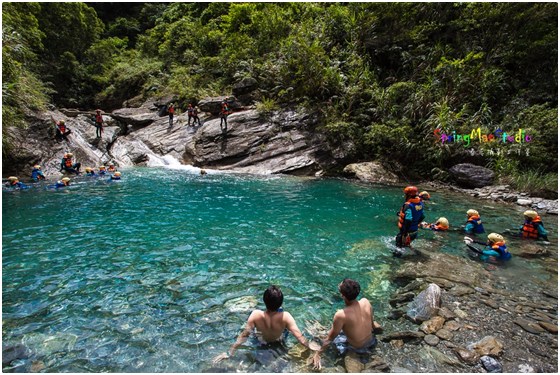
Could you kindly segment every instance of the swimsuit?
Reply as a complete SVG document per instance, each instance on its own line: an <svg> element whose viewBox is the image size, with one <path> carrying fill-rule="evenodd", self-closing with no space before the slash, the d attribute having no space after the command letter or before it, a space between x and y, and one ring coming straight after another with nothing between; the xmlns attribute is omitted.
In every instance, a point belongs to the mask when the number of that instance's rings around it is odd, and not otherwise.
<svg viewBox="0 0 560 375"><path fill-rule="evenodd" d="M370 341L368 341L365 345L360 348L356 348L349 344L346 336L342 331L333 341L336 347L340 354L346 354L347 351L353 352L357 354L370 354L372 349L377 345L377 341L376 337L372 333L372 337Z"/></svg>

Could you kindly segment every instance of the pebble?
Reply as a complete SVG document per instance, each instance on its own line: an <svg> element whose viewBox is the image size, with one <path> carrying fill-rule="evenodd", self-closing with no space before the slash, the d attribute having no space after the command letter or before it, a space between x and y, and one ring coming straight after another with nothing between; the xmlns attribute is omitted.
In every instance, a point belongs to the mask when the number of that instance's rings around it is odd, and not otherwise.
<svg viewBox="0 0 560 375"><path fill-rule="evenodd" d="M525 199L519 198L516 203L521 206L528 206L532 205L533 201L529 199Z"/></svg>
<svg viewBox="0 0 560 375"><path fill-rule="evenodd" d="M475 364L478 360L478 355L473 351L460 347L454 349L458 357L464 362L468 364Z"/></svg>
<svg viewBox="0 0 560 375"><path fill-rule="evenodd" d="M543 328L549 332L551 333L558 334L558 326L547 322L539 321L538 324Z"/></svg>
<svg viewBox="0 0 560 375"><path fill-rule="evenodd" d="M450 309L444 306L439 311L439 316L443 317L446 320L454 319L456 316Z"/></svg>
<svg viewBox="0 0 560 375"><path fill-rule="evenodd" d="M451 340L453 337L453 333L446 329L441 329L436 332L436 336L443 340Z"/></svg>
<svg viewBox="0 0 560 375"><path fill-rule="evenodd" d="M489 356L482 356L480 359L483 366L486 370L487 372L492 373L499 373L503 372L503 369L501 364L495 359Z"/></svg>
<svg viewBox="0 0 560 375"><path fill-rule="evenodd" d="M468 314L462 310L458 308L454 310L453 309L454 314L458 317L462 319L464 319L468 317Z"/></svg>
<svg viewBox="0 0 560 375"><path fill-rule="evenodd" d="M521 318L516 318L516 319L512 321L526 331L533 334L539 334L546 331L546 330L537 324Z"/></svg>
<svg viewBox="0 0 560 375"><path fill-rule="evenodd" d="M480 300L486 305L494 309L498 309L498 306L496 302L492 300L488 300L482 299Z"/></svg>
<svg viewBox="0 0 560 375"><path fill-rule="evenodd" d="M462 325L459 323L455 321L447 321L444 325L444 327L443 328L450 331L456 331L460 329Z"/></svg>
<svg viewBox="0 0 560 375"><path fill-rule="evenodd" d="M440 339L435 335L429 334L424 337L424 341L429 345L432 346L436 346L440 341Z"/></svg>

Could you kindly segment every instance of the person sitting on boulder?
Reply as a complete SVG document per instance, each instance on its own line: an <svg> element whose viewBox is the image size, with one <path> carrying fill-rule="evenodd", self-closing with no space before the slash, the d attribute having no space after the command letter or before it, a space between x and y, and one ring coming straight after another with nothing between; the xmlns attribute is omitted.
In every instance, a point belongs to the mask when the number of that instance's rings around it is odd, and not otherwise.
<svg viewBox="0 0 560 375"><path fill-rule="evenodd" d="M96 109L95 120L96 133L96 137L99 138L102 136L103 128L103 117L100 109Z"/></svg>
<svg viewBox="0 0 560 375"><path fill-rule="evenodd" d="M76 174L77 175L81 174L79 170L82 164L78 163L73 163L72 159L73 155L73 154L69 152L64 154L64 156L61 161L60 167L60 171L63 172L63 171Z"/></svg>
<svg viewBox="0 0 560 375"><path fill-rule="evenodd" d="M421 227L425 229L430 229L434 231L447 231L449 228L449 224L448 220L444 217L440 217L435 223L430 224L426 222L421 222Z"/></svg>
<svg viewBox="0 0 560 375"><path fill-rule="evenodd" d="M99 171L98 173L101 177L102 176L107 174L106 166L102 165L98 167Z"/></svg>
<svg viewBox="0 0 560 375"><path fill-rule="evenodd" d="M485 232L479 213L475 210L470 208L467 212L467 221L465 227L465 233L470 234L480 234Z"/></svg>
<svg viewBox="0 0 560 375"><path fill-rule="evenodd" d="M541 219L537 212L532 210L528 210L523 213L525 220L524 224L519 228L522 238L548 241L548 233L545 229Z"/></svg>
<svg viewBox="0 0 560 375"><path fill-rule="evenodd" d="M6 186L15 189L25 189L29 188L27 185L19 181L19 178L16 176L10 176L8 179L8 183L7 181Z"/></svg>
<svg viewBox="0 0 560 375"><path fill-rule="evenodd" d="M111 176L109 180L109 181L120 180L121 180L121 172L117 172L119 171L116 172L112 175Z"/></svg>
<svg viewBox="0 0 560 375"><path fill-rule="evenodd" d="M56 134L55 139L60 142L60 141L64 140L68 142L69 141L67 137L70 133L71 135L71 130L66 127L64 119L57 122L51 115L51 120L55 123L56 127Z"/></svg>
<svg viewBox="0 0 560 375"><path fill-rule="evenodd" d="M396 245L398 248L409 247L412 241L416 239L418 231L418 227L424 218L423 210L424 206L422 201L418 195L418 189L414 186L409 186L404 189L405 197L405 202L398 213L399 219L398 224L399 232L396 237ZM401 256L402 252L394 252L395 256Z"/></svg>
<svg viewBox="0 0 560 375"><path fill-rule="evenodd" d="M45 177L42 171L41 170L41 166L39 165L35 165L33 168L31 175L31 177L35 182L41 180L45 180Z"/></svg>
<svg viewBox="0 0 560 375"><path fill-rule="evenodd" d="M473 246L472 247L472 243L484 244L485 243L476 241L469 237L465 237L464 240L465 244L467 244L468 248L475 252L480 259L485 262L496 263L496 261L506 261L511 259L512 255L508 252L504 237L501 235L496 233L492 233L487 236L488 240L486 244L486 249L481 250Z"/></svg>

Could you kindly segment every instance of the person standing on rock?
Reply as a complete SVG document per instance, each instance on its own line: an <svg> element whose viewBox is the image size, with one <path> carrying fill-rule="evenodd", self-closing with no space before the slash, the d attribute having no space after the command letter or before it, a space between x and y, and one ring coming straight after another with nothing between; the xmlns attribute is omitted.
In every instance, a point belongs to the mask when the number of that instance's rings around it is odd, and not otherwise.
<svg viewBox="0 0 560 375"><path fill-rule="evenodd" d="M381 327L374 320L373 310L371 304L367 298L356 299L360 292L360 286L358 282L349 278L345 278L338 286L338 290L341 295L345 305L344 309L338 311L334 314L332 326L329 331L326 339L324 340L320 350L316 352L313 358L314 369L321 369L321 353L333 342L340 353L345 354L351 352L361 355L369 355L377 343L373 330Z"/></svg>
<svg viewBox="0 0 560 375"><path fill-rule="evenodd" d="M64 140L68 142L69 141L67 137L70 133L71 135L71 130L66 127L65 122L64 120L56 121L51 115L51 120L53 121L56 126L56 134L55 139L60 142L60 141Z"/></svg>
<svg viewBox="0 0 560 375"><path fill-rule="evenodd" d="M100 109L97 109L96 111L95 118L96 136L97 138L101 138L103 130L103 117Z"/></svg>
<svg viewBox="0 0 560 375"><path fill-rule="evenodd" d="M172 127L173 125L173 119L175 110L174 105L174 103L170 103L168 107L169 123L169 127Z"/></svg>
<svg viewBox="0 0 560 375"><path fill-rule="evenodd" d="M257 309L250 314L244 329L238 337L236 342L232 345L228 352L220 354L213 359L213 363L215 364L234 355L235 350L246 341L252 333L256 333L259 344L270 344L277 343L281 344L287 336L290 331L298 341L304 346L309 347L309 343L304 337L291 314L285 311L281 308L283 301L283 294L279 287L272 285L265 290L263 296L263 300L266 307L265 311Z"/></svg>
<svg viewBox="0 0 560 375"><path fill-rule="evenodd" d="M404 189L405 197L405 202L398 213L399 219L398 224L399 232L396 237L396 246L399 248L410 247L411 242L415 240L417 236L419 224L423 221L424 217L423 211L424 207L422 200L418 195L418 189L414 186L409 186ZM403 251L395 251L394 256L401 256Z"/></svg>
<svg viewBox="0 0 560 375"><path fill-rule="evenodd" d="M525 223L519 228L521 233L521 237L523 238L548 241L548 233L545 229L541 219L537 212L532 210L528 210L524 212Z"/></svg>
<svg viewBox="0 0 560 375"><path fill-rule="evenodd" d="M199 126L200 124L200 120L198 116L198 108L190 103L189 104L187 109L188 117L188 122L187 126L190 126L191 119L193 119L193 126L196 126L197 121Z"/></svg>
<svg viewBox="0 0 560 375"><path fill-rule="evenodd" d="M231 111L226 101L225 100L221 102L220 119L220 126L222 130L222 131L227 132L227 118L230 113L231 115ZM222 124L225 124L225 128L222 127Z"/></svg>

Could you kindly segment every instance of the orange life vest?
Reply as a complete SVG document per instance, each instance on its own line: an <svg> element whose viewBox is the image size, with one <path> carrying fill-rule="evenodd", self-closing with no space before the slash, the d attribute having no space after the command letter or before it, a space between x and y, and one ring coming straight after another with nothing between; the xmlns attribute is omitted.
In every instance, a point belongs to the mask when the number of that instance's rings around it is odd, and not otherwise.
<svg viewBox="0 0 560 375"><path fill-rule="evenodd" d="M58 128L61 133L65 133L66 132L66 128L65 124L60 124L62 123L58 122L57 125Z"/></svg>
<svg viewBox="0 0 560 375"><path fill-rule="evenodd" d="M103 120L102 115L98 114L96 114L95 119L96 119L96 123L100 124L101 122L102 124Z"/></svg>
<svg viewBox="0 0 560 375"><path fill-rule="evenodd" d="M170 106L168 110L169 114L174 114L174 107L172 106Z"/></svg>
<svg viewBox="0 0 560 375"><path fill-rule="evenodd" d="M538 231L537 227L539 223L542 223L540 216L536 216L532 221L525 221L525 222L522 229L522 237L524 238L537 239L538 237Z"/></svg>
<svg viewBox="0 0 560 375"><path fill-rule="evenodd" d="M69 168L72 168L73 164L72 163L72 159L68 157L66 158L65 159L65 166Z"/></svg>

